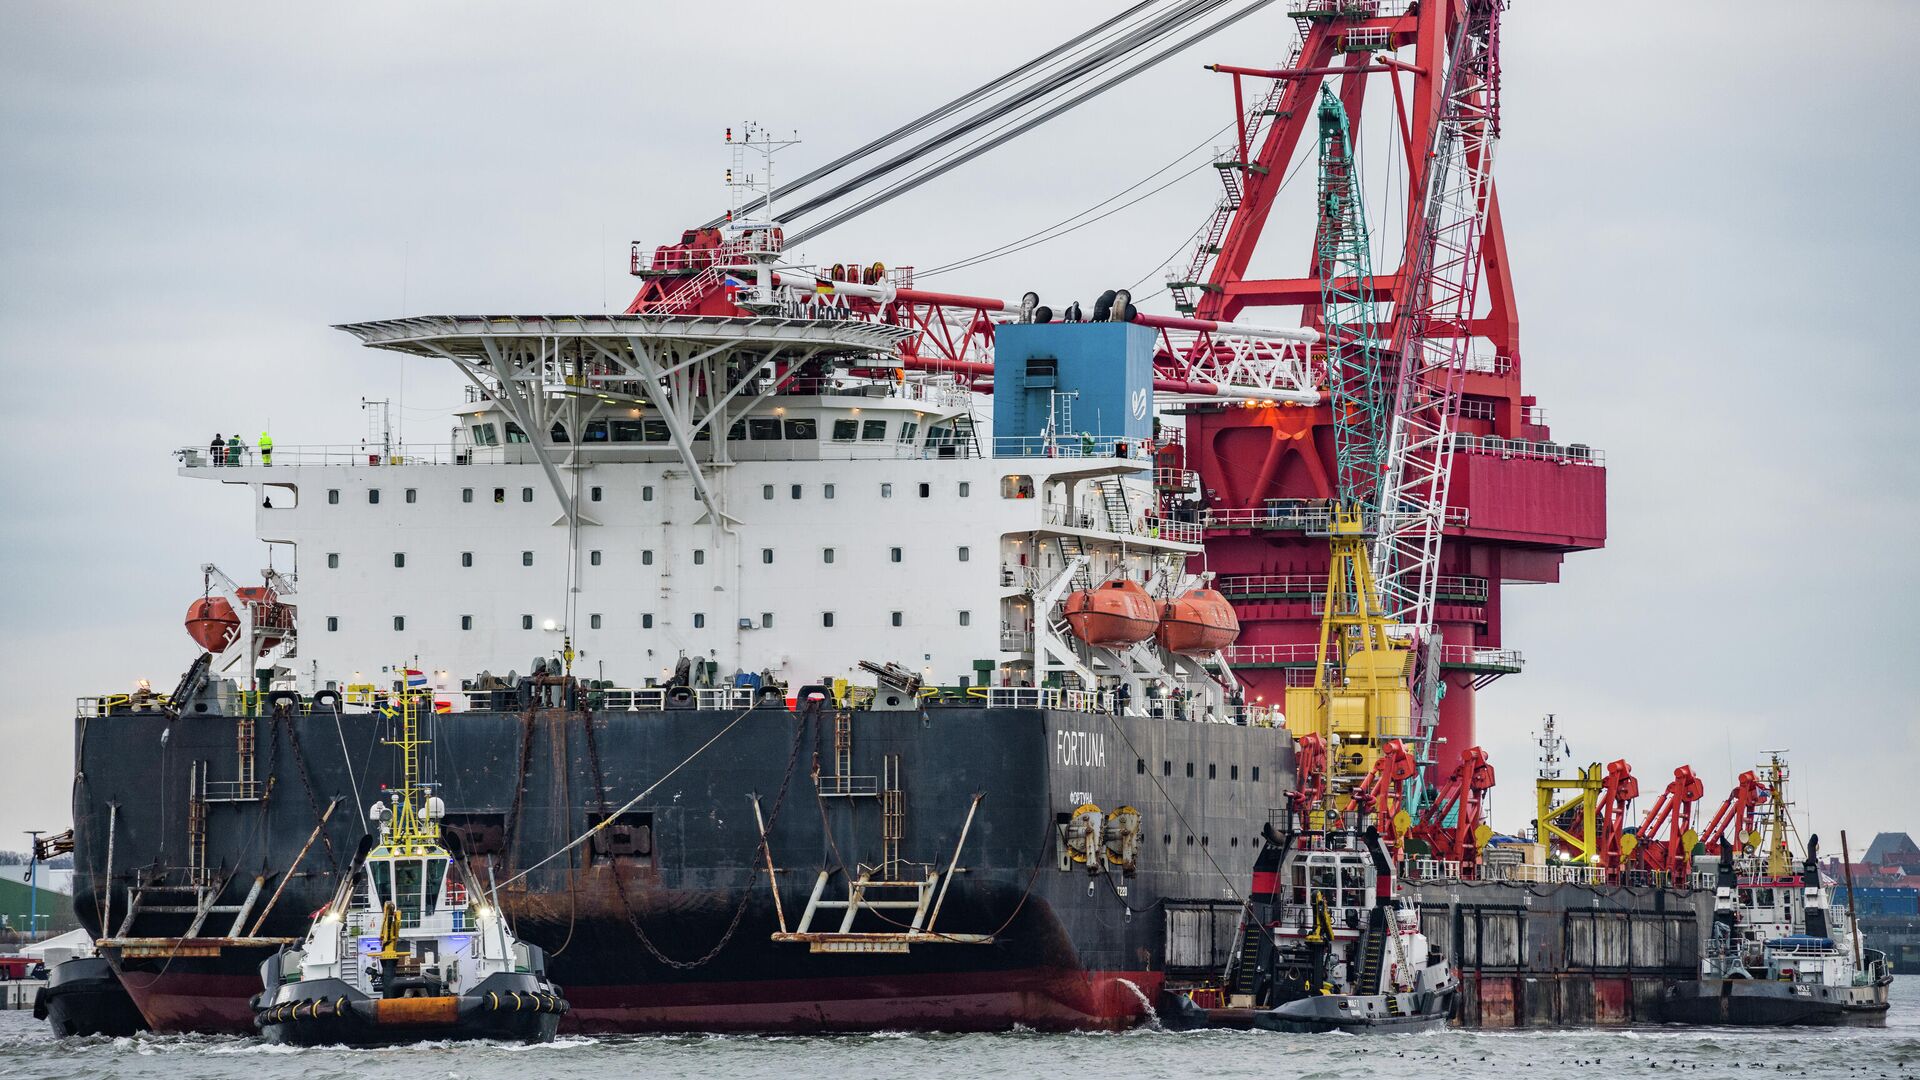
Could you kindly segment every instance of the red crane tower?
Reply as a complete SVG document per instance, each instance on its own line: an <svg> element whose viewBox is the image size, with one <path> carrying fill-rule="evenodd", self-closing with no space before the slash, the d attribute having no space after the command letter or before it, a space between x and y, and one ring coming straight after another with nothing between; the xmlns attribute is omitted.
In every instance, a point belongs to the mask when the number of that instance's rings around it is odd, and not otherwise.
<svg viewBox="0 0 1920 1080"><path fill-rule="evenodd" d="M1248 270L1314 114L1314 98L1330 78L1357 130L1370 87L1385 79L1392 97L1393 146L1405 161L1404 245L1398 266L1340 287L1381 304L1380 338L1392 337L1401 364L1428 364L1422 397L1399 405L1427 449L1408 455L1413 467L1436 473L1421 490L1438 501L1431 545L1446 539L1426 572L1429 609L1405 621L1438 625L1435 658L1445 689L1438 703L1434 775L1447 777L1474 740L1475 691L1522 666L1518 652L1502 647L1501 600L1505 583L1556 581L1565 553L1602 546L1605 534L1605 472L1601 456L1587 446L1555 442L1534 399L1522 392L1519 320L1497 196L1487 173L1499 127L1498 8L1494 0L1413 3L1295 0L1302 44L1281 69L1213 66L1233 79L1238 122L1235 157L1216 162L1225 190L1188 267L1170 286L1181 309L1205 320L1283 322L1279 309L1298 309L1302 326L1318 327L1323 292L1312 250L1300 278L1251 278ZM1316 510L1334 495L1335 420L1326 406L1221 404L1188 408L1184 465L1198 474L1206 508L1206 555L1219 589L1234 601L1244 632L1228 657L1256 700L1280 701L1291 680L1311 677L1328 563L1327 541L1314 533ZM1428 165L1448 123L1467 133L1463 173L1430 178ZM1462 56L1477 64L1475 81L1447 83ZM1407 597L1418 590L1392 587L1410 557L1381 573L1388 591ZM1271 85L1257 109L1244 111L1248 85ZM1446 203L1471 199L1473 213L1445 216ZM1430 345L1417 359L1405 347L1415 335Z"/></svg>

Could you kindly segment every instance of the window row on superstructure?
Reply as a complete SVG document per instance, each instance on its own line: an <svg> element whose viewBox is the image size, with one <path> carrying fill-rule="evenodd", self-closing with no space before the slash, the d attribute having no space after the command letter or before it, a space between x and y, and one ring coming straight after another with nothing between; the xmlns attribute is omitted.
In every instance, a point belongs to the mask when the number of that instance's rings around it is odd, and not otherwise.
<svg viewBox="0 0 1920 1080"><path fill-rule="evenodd" d="M758 620L742 618L740 629L772 629L775 623L775 612L761 612ZM904 610L889 611L889 626L903 629L906 625ZM823 610L819 615L819 626L830 629L836 625L836 612ZM603 614L591 612L588 616L588 629L599 630L605 628ZM956 625L963 627L972 627L972 610L956 611ZM536 618L529 613L519 616L520 629L527 632L536 629ZM466 631L477 629L474 615L462 615L458 617L459 630ZM654 629L655 613L639 613L639 629ZM691 613L692 626L695 630L707 627L706 612ZM339 632L341 624L340 616L326 616L325 625L327 632ZM393 631L406 631L407 615L393 615L391 621ZM558 627L549 620L538 624L540 629L552 631Z"/></svg>
<svg viewBox="0 0 1920 1080"><path fill-rule="evenodd" d="M887 548L887 562L904 563L904 549L898 545ZM821 561L826 564L835 564L839 549L832 546L821 548ZM342 565L341 552L328 552L324 562L328 569L340 569ZM955 548L956 562L971 562L971 546L962 545ZM476 564L474 551L463 551L459 555L462 568L473 568ZM589 566L603 566L603 550L595 549L587 552ZM407 552L393 552L392 567L404 569L407 565ZM774 564L777 548L761 548L761 563ZM707 549L691 549L692 561L695 565L705 565ZM535 551L523 549L520 561L522 566L531 567L535 564ZM640 561L642 565L654 565L654 550L640 549Z"/></svg>
<svg viewBox="0 0 1920 1080"><path fill-rule="evenodd" d="M895 422L885 417L846 417L830 419L829 441L837 443L878 443L892 441L904 444L917 444L922 426L918 418ZM589 420L581 427L581 444L670 444L671 434L665 419L634 417ZM731 424L727 438L732 442L813 441L820 440L820 419L812 417L785 417L777 416L752 416ZM497 423L490 421L471 424L468 430L474 446L485 447L531 443L529 435L513 420ZM572 434L564 422L554 421L548 432L549 443L572 444ZM954 428L936 424L928 429L929 439L938 444L954 438Z"/></svg>
<svg viewBox="0 0 1920 1080"><path fill-rule="evenodd" d="M789 499L798 500L804 498L806 485L795 483L786 485ZM918 497L924 499L934 497L933 484L921 481L915 487ZM494 487L491 491L491 502L498 504L508 502L506 487ZM834 482L820 485L822 499L836 499L838 487ZM534 487L524 486L519 489L519 501L532 504L536 497ZM971 498L971 482L961 481L955 485L955 497ZM605 487L595 485L588 490L589 502L602 502L605 494ZM764 500L774 500L781 485L763 484L761 493ZM476 502L476 488L466 487L461 489L461 502L469 504ZM327 503L332 506L341 504L341 489L331 487L327 492ZM880 482L879 489L881 498L893 498L895 485L891 482ZM368 488L367 500L370 505L380 505L382 488ZM641 501L654 501L653 485L643 485L640 490ZM409 504L417 503L417 488L404 488L404 501Z"/></svg>

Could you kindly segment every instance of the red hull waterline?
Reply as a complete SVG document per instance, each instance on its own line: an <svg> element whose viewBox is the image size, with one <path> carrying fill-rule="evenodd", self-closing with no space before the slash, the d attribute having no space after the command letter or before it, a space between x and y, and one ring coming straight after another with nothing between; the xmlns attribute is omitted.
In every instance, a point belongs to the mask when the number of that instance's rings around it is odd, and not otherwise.
<svg viewBox="0 0 1920 1080"><path fill-rule="evenodd" d="M1164 978L1160 972L1086 972L1063 969L1031 969L1010 972L711 983L678 983L566 989L573 1006L561 1030L593 1032L779 1032L915 1030L953 1032L992 1031L1021 1027L1047 1031L1123 1030L1145 1022ZM154 1031L173 1033L255 1034L248 998L259 990L257 980L239 976L166 972L144 980L136 973L127 988Z"/></svg>

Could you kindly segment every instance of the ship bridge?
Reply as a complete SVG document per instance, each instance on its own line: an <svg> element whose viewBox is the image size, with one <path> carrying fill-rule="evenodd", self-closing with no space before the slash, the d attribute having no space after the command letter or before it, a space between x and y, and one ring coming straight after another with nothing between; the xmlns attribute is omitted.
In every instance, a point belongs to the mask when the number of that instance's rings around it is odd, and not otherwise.
<svg viewBox="0 0 1920 1080"><path fill-rule="evenodd" d="M338 325L367 346L449 361L523 432L545 433L558 423L573 431L614 410L640 404L664 425L668 440L688 470L702 505L722 525L731 522L706 470L731 463L726 432L770 396L819 390L829 376L854 368L882 372L900 369L899 345L914 333L909 327L845 319L804 319L772 315L727 317L605 314L524 316L424 316ZM527 443L571 523L590 524L560 469L572 464L579 444L561 447L535 438Z"/></svg>

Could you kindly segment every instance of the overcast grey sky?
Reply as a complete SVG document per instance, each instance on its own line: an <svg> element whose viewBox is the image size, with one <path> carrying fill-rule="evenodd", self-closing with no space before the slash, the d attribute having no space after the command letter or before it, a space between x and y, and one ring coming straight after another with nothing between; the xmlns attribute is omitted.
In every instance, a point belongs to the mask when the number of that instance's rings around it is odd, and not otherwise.
<svg viewBox="0 0 1920 1080"><path fill-rule="evenodd" d="M850 148L1102 18L1112 5L1090 2L611 4L330 4L120 5L0 3L0 350L9 459L0 483L0 710L11 769L0 793L0 847L24 829L68 824L73 697L175 679L194 651L180 624L205 560L248 578L265 562L244 493L174 476L171 448L270 426L280 444L357 441L360 396L401 398L410 438L444 439L459 386L443 371L359 348L329 323L402 314L618 310L627 300L626 241L668 239L722 207L720 130L748 118L801 132L788 174ZM1506 644L1525 651L1529 670L1482 695L1481 734L1501 775L1495 824L1517 830L1531 818L1532 733L1542 712L1557 712L1579 761L1629 757L1651 792L1682 761L1706 776L1712 802L1766 749L1791 751L1801 809L1821 833L1920 830L1920 730L1914 705L1917 479L1911 329L1919 109L1900 45L1920 29L1920 6L1902 0L1836 5L1832 18L1791 2L1583 4L1518 0L1505 19L1505 133L1497 170L1522 315L1526 377L1561 439L1603 446L1611 463L1609 548L1569 559L1563 584L1510 590ZM1034 231L1126 187L1228 122L1229 86L1201 62L1276 63L1293 33L1279 3L1208 46L806 248L818 260L937 265ZM1205 217L1218 182L1206 171L1066 239L937 279L955 291L1081 298L1152 274ZM1254 270L1297 271L1305 240L1277 228Z"/></svg>

